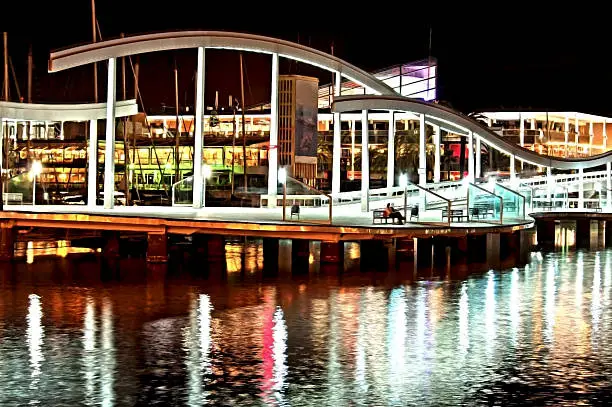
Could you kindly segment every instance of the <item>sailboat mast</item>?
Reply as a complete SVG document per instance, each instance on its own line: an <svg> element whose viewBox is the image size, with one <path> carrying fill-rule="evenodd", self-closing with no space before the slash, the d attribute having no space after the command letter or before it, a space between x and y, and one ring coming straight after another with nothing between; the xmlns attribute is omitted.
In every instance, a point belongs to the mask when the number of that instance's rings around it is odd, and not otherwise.
<svg viewBox="0 0 612 407"><path fill-rule="evenodd" d="M174 164L175 168L174 177L174 182L178 182L179 178L179 150L180 142L179 137L180 133L179 112L179 100L178 77L178 68L177 63L175 57L174 64L175 93L176 128L175 135L175 143Z"/></svg>
<svg viewBox="0 0 612 407"><path fill-rule="evenodd" d="M97 27L96 21L95 0L91 0L92 22L92 43L96 43L97 39L96 30L96 25ZM94 103L98 103L98 87L97 68L97 64L95 61L93 65L94 67Z"/></svg>
<svg viewBox="0 0 612 407"><path fill-rule="evenodd" d="M4 31L3 35L4 51L4 89L3 91L4 95L4 99L5 101L9 101L9 85L8 62L8 33Z"/></svg>
<svg viewBox="0 0 612 407"><path fill-rule="evenodd" d="M27 90L27 103L32 103L32 82L33 60L32 47L30 43L29 47L27 63L28 68L27 85L28 89Z"/></svg>
<svg viewBox="0 0 612 407"><path fill-rule="evenodd" d="M245 110L246 108L244 90L244 80L243 59L243 55L240 51L240 62L241 84L241 98L242 108L241 112L242 120L242 125L243 147L243 162L244 184L244 191L246 194L248 185L247 174L247 168L246 145L245 118Z"/></svg>
<svg viewBox="0 0 612 407"><path fill-rule="evenodd" d="M126 205L130 205L130 198L129 177L128 179L130 162L129 145L129 141L127 131L128 126L127 125L128 118L124 116L123 121L123 136L124 158L124 192L126 199ZM123 100L127 100L127 94L126 83L127 83L125 57L121 57L122 67L122 92ZM121 33L119 37L124 38L124 33Z"/></svg>
<svg viewBox="0 0 612 407"><path fill-rule="evenodd" d="M232 109L233 114L233 118L232 122L233 126L232 139L232 154L231 185L231 195L234 196L235 178L234 174L235 168L235 153L236 131L236 116L235 118L236 111L235 107L233 103L233 98L231 94L229 97L229 104Z"/></svg>

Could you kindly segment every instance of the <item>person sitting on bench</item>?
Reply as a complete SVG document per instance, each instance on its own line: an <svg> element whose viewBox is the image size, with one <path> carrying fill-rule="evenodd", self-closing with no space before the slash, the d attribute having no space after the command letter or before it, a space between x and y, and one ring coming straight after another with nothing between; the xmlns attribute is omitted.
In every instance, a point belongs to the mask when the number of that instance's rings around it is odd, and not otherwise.
<svg viewBox="0 0 612 407"><path fill-rule="evenodd" d="M400 225L403 225L405 219L401 212L397 211L392 207L390 203L387 203L387 206L384 211L383 216L393 219L398 219Z"/></svg>

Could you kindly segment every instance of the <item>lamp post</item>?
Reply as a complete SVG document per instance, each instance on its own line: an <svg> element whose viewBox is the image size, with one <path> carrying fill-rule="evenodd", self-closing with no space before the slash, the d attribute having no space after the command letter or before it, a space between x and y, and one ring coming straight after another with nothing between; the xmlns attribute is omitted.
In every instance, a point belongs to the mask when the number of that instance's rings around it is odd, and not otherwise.
<svg viewBox="0 0 612 407"><path fill-rule="evenodd" d="M203 193L202 203L202 207L206 207L206 199L205 201L206 195L206 184L207 180L211 177L212 173L212 168L207 164L203 164L202 168L203 184L203 189L202 193Z"/></svg>
<svg viewBox="0 0 612 407"><path fill-rule="evenodd" d="M30 172L33 182L33 190L32 205L35 206L36 204L36 177L41 174L42 170L42 165L39 160L38 162L37 160L32 162L32 166Z"/></svg>
<svg viewBox="0 0 612 407"><path fill-rule="evenodd" d="M283 186L282 214L282 220L285 221L286 219L286 189L287 173L286 168L282 167L278 169L278 177L277 177L279 184L280 182Z"/></svg>
<svg viewBox="0 0 612 407"><path fill-rule="evenodd" d="M407 217L407 192L408 178L407 174L403 173L401 173L399 179L399 186L404 188L404 218L406 221Z"/></svg>

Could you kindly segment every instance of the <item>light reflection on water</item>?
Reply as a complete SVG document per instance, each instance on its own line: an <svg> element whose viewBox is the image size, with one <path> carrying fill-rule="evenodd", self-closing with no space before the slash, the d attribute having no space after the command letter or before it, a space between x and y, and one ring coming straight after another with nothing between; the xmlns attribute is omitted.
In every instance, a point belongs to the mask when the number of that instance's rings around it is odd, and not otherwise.
<svg viewBox="0 0 612 407"><path fill-rule="evenodd" d="M0 290L0 405L148 405L156 402L168 405L399 405L549 404L562 405L609 403L612 372L611 321L612 251L535 254L527 267L476 275L463 281L444 281L360 286L318 279L280 280L270 283L245 282L169 281L150 277L146 282L83 284L76 282L60 285L46 278L47 269L40 267L36 279L2 279ZM95 273L97 264L87 266Z"/></svg>

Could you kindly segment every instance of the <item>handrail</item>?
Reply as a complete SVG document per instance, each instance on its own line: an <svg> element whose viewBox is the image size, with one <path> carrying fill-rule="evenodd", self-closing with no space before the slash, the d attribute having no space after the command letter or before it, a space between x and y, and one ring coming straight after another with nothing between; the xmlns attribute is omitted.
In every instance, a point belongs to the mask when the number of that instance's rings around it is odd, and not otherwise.
<svg viewBox="0 0 612 407"><path fill-rule="evenodd" d="M482 191L499 199L500 203L500 224L503 224L503 198L490 191L487 190L475 184L470 182L468 185L467 192L467 199L468 217L468 221L472 221L474 219L470 219L469 214L469 185L470 185Z"/></svg>
<svg viewBox="0 0 612 407"><path fill-rule="evenodd" d="M421 186L417 184L413 183L409 181L409 185L415 186L418 189L422 190L435 196L439 198L447 203L448 214L447 221L447 226L449 226L450 228L451 222L451 218L452 220L451 213L452 201L440 195ZM424 212L426 208L423 208Z"/></svg>

